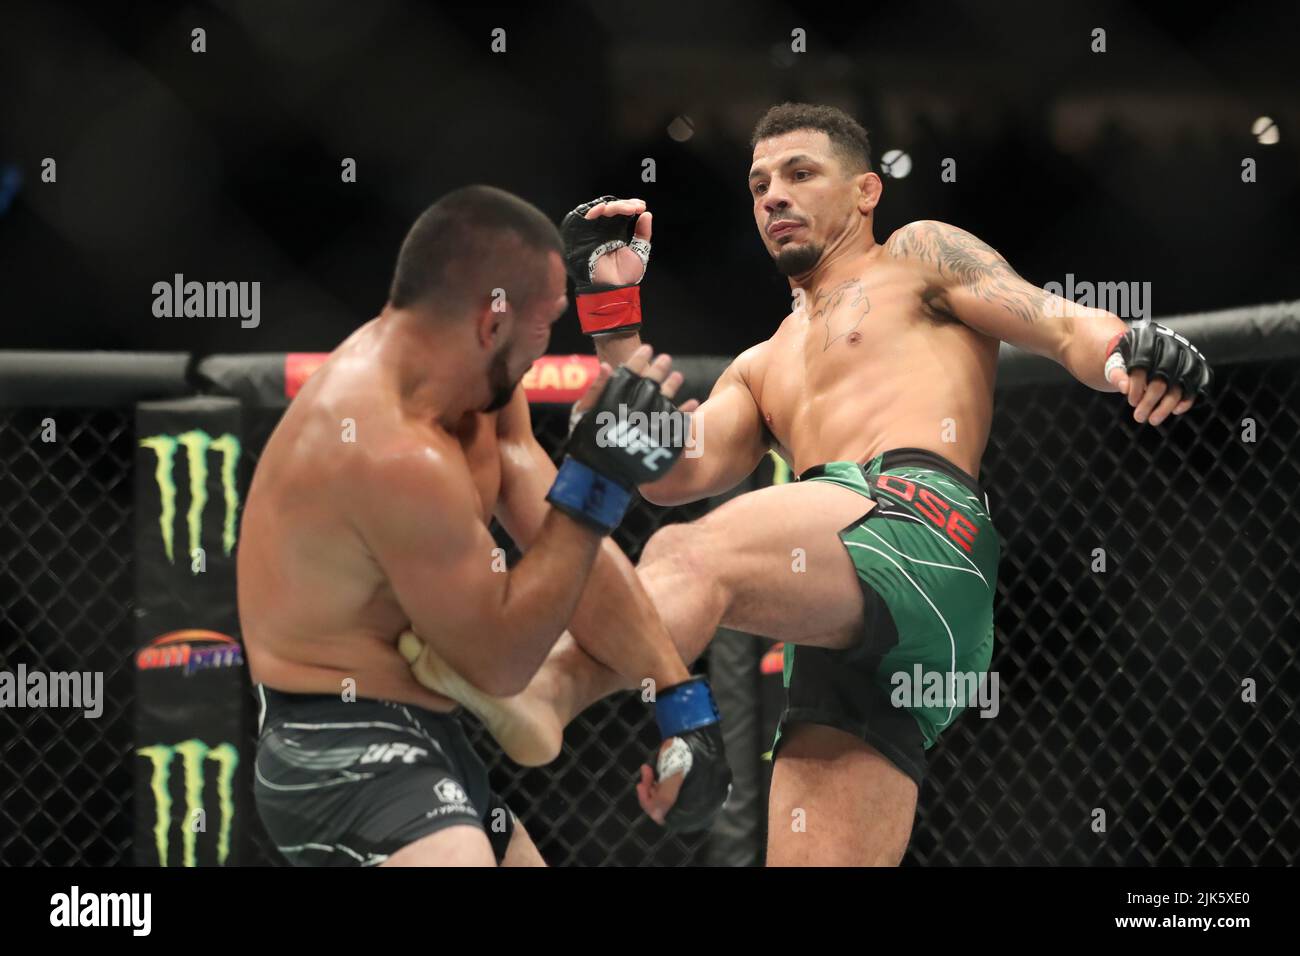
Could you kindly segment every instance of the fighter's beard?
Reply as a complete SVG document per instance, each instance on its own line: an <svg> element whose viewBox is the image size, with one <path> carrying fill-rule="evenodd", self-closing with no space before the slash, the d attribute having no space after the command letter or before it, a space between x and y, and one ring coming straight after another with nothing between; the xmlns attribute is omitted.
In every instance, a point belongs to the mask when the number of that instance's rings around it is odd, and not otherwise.
<svg viewBox="0 0 1300 956"><path fill-rule="evenodd" d="M492 391L492 398L488 406L483 409L488 413L498 411L508 404L520 380L511 381L505 354L506 350L503 346L495 355L489 368L489 385Z"/></svg>
<svg viewBox="0 0 1300 956"><path fill-rule="evenodd" d="M805 275L813 269L820 260L824 251L822 247L809 243L782 247L773 258L780 274L787 277L796 277Z"/></svg>

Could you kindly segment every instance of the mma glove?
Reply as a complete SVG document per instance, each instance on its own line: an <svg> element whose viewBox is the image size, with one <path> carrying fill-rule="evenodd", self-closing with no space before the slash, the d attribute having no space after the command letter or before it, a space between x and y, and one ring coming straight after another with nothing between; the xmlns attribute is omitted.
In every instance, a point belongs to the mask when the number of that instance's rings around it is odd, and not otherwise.
<svg viewBox="0 0 1300 956"><path fill-rule="evenodd" d="M656 719L663 739L669 742L652 762L656 781L679 772L685 775L677 799L665 817L665 826L671 832L690 832L709 828L729 797L732 785L732 774L726 759L719 712L707 680L701 676L659 691L655 703Z"/></svg>
<svg viewBox="0 0 1300 956"><path fill-rule="evenodd" d="M675 413L675 406L659 392L659 383L620 366L612 375L592 408L576 422L564 447L565 456L546 501L569 516L607 534L620 523L638 485L663 477L680 457L684 447L672 442L672 429L648 428L639 424L667 420L663 416Z"/></svg>
<svg viewBox="0 0 1300 956"><path fill-rule="evenodd" d="M621 285L594 282L592 278L597 262L604 255L627 246L640 258L644 268L649 265L650 243L634 236L637 215L599 216L590 220L584 218L587 212L600 203L616 201L616 196L603 196L577 207L565 216L561 225L566 270L575 283L576 303L582 330L590 335L638 329L641 323L639 284L645 273L634 283Z"/></svg>
<svg viewBox="0 0 1300 956"><path fill-rule="evenodd" d="M1108 381L1113 370L1118 367L1130 374L1137 369L1146 369L1149 379L1162 378L1170 388L1177 386L1182 390L1183 398L1201 399L1207 396L1213 380L1213 373L1202 353L1182 335L1157 323L1149 322L1131 327L1127 332L1116 336L1110 343L1104 374Z"/></svg>

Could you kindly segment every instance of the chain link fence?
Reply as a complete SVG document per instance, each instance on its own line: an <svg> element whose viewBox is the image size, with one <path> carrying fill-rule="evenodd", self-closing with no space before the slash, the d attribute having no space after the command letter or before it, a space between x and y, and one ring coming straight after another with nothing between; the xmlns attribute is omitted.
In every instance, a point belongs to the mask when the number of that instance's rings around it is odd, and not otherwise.
<svg viewBox="0 0 1300 956"><path fill-rule="evenodd" d="M1219 367L1214 405L1157 430L1134 424L1117 399L1070 385L1033 386L1002 391L982 475L1004 543L993 667L1000 676L1001 710L993 720L966 713L932 752L908 864L1247 864L1292 862L1300 845L1293 809L1300 785L1292 714L1298 693L1300 521L1294 505L1300 470L1300 361ZM99 720L51 709L0 708L0 864L103 865L130 863L132 834L132 467L134 448L130 408L104 410L0 408L0 669L97 670L105 675L105 708ZM501 760L489 737L472 728L493 780L553 865L675 865L705 862L706 836L670 837L640 814L632 789L633 775L658 740L650 710L630 693L600 703L569 727L562 757L547 768L523 770ZM708 503L668 511L641 503L617 534L632 559L659 525L701 516ZM539 405L534 424L545 447L555 451L568 423L562 410ZM249 469L278 413L253 411L247 444ZM41 441L50 417L57 421L58 441ZM260 838L263 862L274 862L274 851Z"/></svg>
<svg viewBox="0 0 1300 956"><path fill-rule="evenodd" d="M1004 545L995 610L997 641L992 666L1001 676L1001 711L993 720L964 713L932 753L932 770L921 795L910 861L925 864L1020 864L1229 865L1290 863L1300 854L1300 830L1294 812L1300 782L1294 712L1300 692L1300 517L1295 506L1300 479L1300 362L1218 367L1213 404L1158 429L1137 425L1119 399L1070 385L1033 387L1001 393L982 476ZM1242 699L1252 681L1256 699Z"/></svg>
<svg viewBox="0 0 1300 956"><path fill-rule="evenodd" d="M98 719L85 719L80 710L0 708L0 864L111 865L130 862L132 833L132 716L134 681L132 666L133 531L131 470L135 454L129 410L60 409L55 417L57 432L50 436L47 413L24 409L0 409L0 666L1 670L98 671L104 674L104 711Z"/></svg>

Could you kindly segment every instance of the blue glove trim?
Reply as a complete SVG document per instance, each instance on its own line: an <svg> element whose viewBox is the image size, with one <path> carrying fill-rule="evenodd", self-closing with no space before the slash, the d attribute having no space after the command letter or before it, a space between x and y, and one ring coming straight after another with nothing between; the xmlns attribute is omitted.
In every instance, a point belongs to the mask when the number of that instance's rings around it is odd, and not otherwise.
<svg viewBox="0 0 1300 956"><path fill-rule="evenodd" d="M566 456L546 499L576 517L584 518L609 533L620 523L632 498L632 492L584 464Z"/></svg>
<svg viewBox="0 0 1300 956"><path fill-rule="evenodd" d="M662 739L666 739L692 730L718 723L720 715L707 680L701 676L663 690L657 695L655 712Z"/></svg>

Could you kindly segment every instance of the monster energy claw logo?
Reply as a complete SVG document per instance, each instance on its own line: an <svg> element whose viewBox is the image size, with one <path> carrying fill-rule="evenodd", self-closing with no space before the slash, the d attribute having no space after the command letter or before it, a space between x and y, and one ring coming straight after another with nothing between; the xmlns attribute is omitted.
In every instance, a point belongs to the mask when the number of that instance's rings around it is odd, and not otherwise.
<svg viewBox="0 0 1300 956"><path fill-rule="evenodd" d="M234 815L233 788L234 775L239 762L238 750L228 742L211 748L198 739L191 739L172 745L160 744L138 748L137 754L152 761L151 790L155 804L155 840L160 866L167 866L173 804L170 786L171 771L174 755L180 754L182 762L185 812L181 826L183 838L183 866L196 867L197 833L205 831L205 812L203 806L203 793L209 761L217 766L217 792L220 809L220 825L217 838L217 865L224 865L229 855L231 830Z"/></svg>
<svg viewBox="0 0 1300 956"><path fill-rule="evenodd" d="M203 430L192 430L178 435L152 435L140 439L140 446L154 450L157 457L155 476L161 499L160 523L164 548L169 561L174 561L173 546L177 491L173 471L174 461L178 445L186 450L191 500L187 515L189 551L192 556L200 547L203 512L208 500L207 488L208 472L207 452L211 450L221 453L221 480L225 507L222 538L223 551L229 557L235 544L237 514L239 503L237 487L237 467L241 449L240 441L230 433L214 438Z"/></svg>

